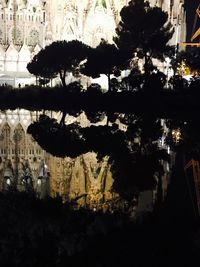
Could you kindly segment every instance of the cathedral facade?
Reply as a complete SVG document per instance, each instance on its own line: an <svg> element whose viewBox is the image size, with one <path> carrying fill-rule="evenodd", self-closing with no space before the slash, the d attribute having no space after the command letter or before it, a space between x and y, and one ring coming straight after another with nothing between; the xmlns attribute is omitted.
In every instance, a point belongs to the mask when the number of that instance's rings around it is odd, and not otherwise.
<svg viewBox="0 0 200 267"><path fill-rule="evenodd" d="M0 84L5 83L16 86L20 83L22 86L33 81L28 73L26 68L27 64L36 53L42 48L54 41L59 40L67 40L78 39L89 45L96 47L102 38L111 43L115 34L115 29L120 19L120 11L123 6L128 4L129 1L125 0L116 1L112 0L71 0L67 1L61 0L7 0L0 0ZM169 20L174 27L175 31L171 43L175 45L185 40L186 30L185 19L184 0L150 0L151 5L156 5L160 7L169 14Z"/></svg>

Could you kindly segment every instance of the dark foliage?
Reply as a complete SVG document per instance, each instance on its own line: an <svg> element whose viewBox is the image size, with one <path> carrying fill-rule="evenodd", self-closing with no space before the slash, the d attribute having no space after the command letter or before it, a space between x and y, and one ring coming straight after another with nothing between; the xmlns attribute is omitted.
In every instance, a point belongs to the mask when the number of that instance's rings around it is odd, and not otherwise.
<svg viewBox="0 0 200 267"><path fill-rule="evenodd" d="M149 87L146 90L136 89L136 93L130 86L130 90L119 92L102 93L99 86L92 86L88 91L84 92L81 85L76 82L67 86L65 91L63 87L57 87L51 88L47 87L43 88L39 86L29 86L16 91L6 87L0 87L0 110L9 109L24 108L30 110L40 111L42 110L65 111L70 114L80 114L81 111L85 111L87 114L100 112L107 113L120 113L142 115L147 115L150 109L152 116L166 118L179 118L186 119L194 117L198 117L199 109L199 101L198 101L200 93L199 88L199 81L197 76L188 87L175 90L161 90L150 83ZM154 91L154 94L147 93Z"/></svg>
<svg viewBox="0 0 200 267"><path fill-rule="evenodd" d="M120 72L119 69L122 65L125 60L125 58L118 48L113 44L109 44L104 40L103 39L97 47L92 49L88 55L86 63L83 66L81 70L83 74L91 77L94 78L100 77L100 74L105 74L108 78L108 88L109 92L111 90L110 79L111 74L113 74L116 76L120 76Z"/></svg>
<svg viewBox="0 0 200 267"><path fill-rule="evenodd" d="M186 50L187 51L182 52L181 57L182 55L181 59L185 62L187 66L189 66L191 70L195 72L199 75L200 71L200 48L198 47L191 47Z"/></svg>
<svg viewBox="0 0 200 267"><path fill-rule="evenodd" d="M87 54L90 49L88 46L77 40L66 42L68 41L57 41L47 46L38 53L27 66L28 71L32 74L45 78L52 78L59 74L63 87L67 85L65 79L68 72L77 72L80 66L80 62L87 58Z"/></svg>
<svg viewBox="0 0 200 267"><path fill-rule="evenodd" d="M148 1L141 0L133 0L129 2L128 6L123 7L120 13L121 17L121 20L116 30L117 36L114 40L120 49L129 53L131 59L133 58L135 53L139 58L144 58L144 68L145 74L149 74L151 70L152 62L152 57L158 58L162 60L164 54L168 51L169 47L167 44L173 35L173 31L170 23L167 23L168 17L167 13L163 12L160 8L156 7L151 7Z"/></svg>
<svg viewBox="0 0 200 267"><path fill-rule="evenodd" d="M194 119L184 120L167 120L167 125L170 129L169 133L167 137L167 141L175 151L181 151L185 154L187 158L191 159L192 158L198 160L200 160L200 122L199 118L192 118ZM179 130L180 132L180 138L179 142L176 142L175 138L173 136L172 131L175 130Z"/></svg>
<svg viewBox="0 0 200 267"><path fill-rule="evenodd" d="M171 77L169 81L169 84L174 91L180 92L185 90L188 89L189 84L187 80L180 75L175 75Z"/></svg>
<svg viewBox="0 0 200 267"><path fill-rule="evenodd" d="M0 193L0 251L0 265L3 267L34 267L38 266L49 267L60 267L64 266L77 267L84 264L90 267L96 267L100 266L104 267L113 266L120 267L139 266L143 267L147 266L162 266L169 267L174 263L184 266L189 266L194 265L199 256L199 223L187 218L181 221L175 220L164 207L164 213L154 213L142 220L131 222L126 215L116 212L112 214L104 214L100 212L92 213L81 209L77 211L72 210L68 204L62 204L61 199L53 199L39 200L34 197L23 193L11 192Z"/></svg>
<svg viewBox="0 0 200 267"><path fill-rule="evenodd" d="M111 165L111 170L114 180L113 190L118 192L124 198L131 200L133 197L135 192L135 188L137 188L141 191L154 188L156 183L155 182L154 174L157 172L161 175L163 171L160 163L160 159L169 160L165 155L164 151L161 153L156 144L152 145L152 141L156 141L162 134L162 129L159 122L149 117L144 119L135 117L129 125L127 132L119 130L117 125L114 123L112 127L106 126L93 126L82 128L77 124L75 123L68 125L60 125L55 119L51 119L45 115L41 115L39 121L35 122L28 127L28 131L39 144L42 148L53 155L63 157L68 156L73 158L88 152L96 152L99 159L105 156L109 156L109 161ZM139 137L141 143L139 146L134 143L134 137Z"/></svg>

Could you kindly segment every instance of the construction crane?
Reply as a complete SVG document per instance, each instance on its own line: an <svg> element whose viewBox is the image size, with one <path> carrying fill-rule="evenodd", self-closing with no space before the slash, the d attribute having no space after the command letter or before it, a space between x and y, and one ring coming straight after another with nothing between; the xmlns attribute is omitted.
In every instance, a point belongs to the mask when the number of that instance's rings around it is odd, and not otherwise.
<svg viewBox="0 0 200 267"><path fill-rule="evenodd" d="M199 4L196 10L196 13L193 26L193 31L191 39L191 42L187 42L181 43L181 45L186 46L200 46L200 42L193 42L199 35L200 37L200 27L195 31L196 26L197 22L197 19L200 18L200 4Z"/></svg>

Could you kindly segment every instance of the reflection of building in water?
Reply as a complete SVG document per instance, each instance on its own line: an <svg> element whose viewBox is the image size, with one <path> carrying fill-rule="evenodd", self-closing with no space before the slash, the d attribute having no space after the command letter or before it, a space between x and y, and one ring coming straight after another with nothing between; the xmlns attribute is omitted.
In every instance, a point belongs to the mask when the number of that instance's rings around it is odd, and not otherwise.
<svg viewBox="0 0 200 267"><path fill-rule="evenodd" d="M35 188L36 179L38 175L38 169L41 163L44 158L44 151L32 140L31 136L26 134L26 130L28 126L36 115L33 112L30 117L30 112L23 110L16 110L14 111L8 111L0 113L0 146L1 168L0 176L1 178L1 189L4 189L10 186L17 186L19 190L30 189L33 185Z"/></svg>
<svg viewBox="0 0 200 267"><path fill-rule="evenodd" d="M29 191L33 190L37 192L38 197L42 198L49 194L54 197L60 195L66 200L80 198L79 203L86 205L97 205L99 201L112 198L110 191L112 183L112 177L110 172L108 162L106 157L102 162L98 162L94 153L88 153L75 159L67 158L60 158L54 157L44 152L40 147L26 132L28 126L32 121L37 119L37 113L24 110L17 110L13 111L8 111L0 113L0 190L4 190L14 186L21 191ZM88 122L85 116L81 115L79 119L82 126L87 126ZM68 124L74 121L73 117L67 116Z"/></svg>
<svg viewBox="0 0 200 267"><path fill-rule="evenodd" d="M54 157L50 157L49 162L50 163L49 167L51 176L54 179L50 179L50 185L51 195L54 196L59 195L63 196L65 200L72 200L79 199L79 204L83 205L92 206L96 206L105 200L110 200L112 197L110 190L112 185L112 176L109 170L109 166L106 157L99 163L97 162L96 157L94 153L88 153L83 155L82 155L75 159L65 158L63 159Z"/></svg>
<svg viewBox="0 0 200 267"><path fill-rule="evenodd" d="M0 84L5 83L16 86L20 83L22 86L34 81L28 73L26 69L26 65L30 60L41 48L55 40L67 40L78 39L92 46L96 46L100 41L103 38L111 42L117 25L120 19L120 9L130 1L128 0L115 1L113 0L73 0L68 1L62 0L50 0L46 1L38 0L7 0L0 0ZM183 5L184 0L150 0L151 5L157 5L169 13L169 19L175 27L175 32L171 42L174 45L185 41L186 26L185 25L185 13Z"/></svg>
<svg viewBox="0 0 200 267"><path fill-rule="evenodd" d="M24 110L19 110L11 111L0 112L0 190L6 190L13 187L21 191L34 191L39 198L43 198L48 195L54 197L61 196L64 201L74 201L78 200L78 204L97 209L100 207L106 209L113 204L117 206L122 205L116 202L119 198L112 191L112 185L113 181L112 176L108 162L108 157L104 157L102 161L97 161L95 153L90 152L73 159L68 157L62 158L54 157L42 150L38 144L26 132L27 128L30 123L37 119L38 115L36 112L31 112ZM138 213L142 210L149 210L155 202L156 197L151 190L140 195L140 202L144 204L138 206ZM71 124L76 120L82 127L86 127L90 125L85 114L83 112L77 119L68 115L66 118L66 124ZM167 188L170 170L168 165L162 165L165 169L165 173L162 178L163 199ZM60 120L62 115L54 112L52 116ZM123 124L119 124L119 128L125 131L126 129ZM98 124L105 124L106 119Z"/></svg>

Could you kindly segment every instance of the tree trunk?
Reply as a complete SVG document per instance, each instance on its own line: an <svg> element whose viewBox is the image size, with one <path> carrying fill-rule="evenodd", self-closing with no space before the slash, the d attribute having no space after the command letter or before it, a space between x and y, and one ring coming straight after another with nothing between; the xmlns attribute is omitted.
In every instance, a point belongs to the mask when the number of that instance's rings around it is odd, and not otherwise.
<svg viewBox="0 0 200 267"><path fill-rule="evenodd" d="M88 203L87 204L87 199L89 184L90 178L89 180L87 168L84 157L82 154L81 159L83 165L84 173L84 179L85 179L84 183L85 189L84 187L85 191L84 189L85 193L85 197L84 199L85 203L85 207L86 207Z"/></svg>
<svg viewBox="0 0 200 267"><path fill-rule="evenodd" d="M62 116L62 117L60 121L60 126L63 126L65 123L65 119L67 112L65 111L61 112L63 113Z"/></svg>
<svg viewBox="0 0 200 267"><path fill-rule="evenodd" d="M66 83L65 79L66 75L66 71L63 71L63 73L60 71L59 73L60 77L63 87L66 87Z"/></svg>
<svg viewBox="0 0 200 267"><path fill-rule="evenodd" d="M107 74L108 80L108 93L111 92L111 86L110 77L110 73ZM107 115L107 122L106 124L108 127L109 121L110 114L108 110Z"/></svg>
<svg viewBox="0 0 200 267"><path fill-rule="evenodd" d="M145 53L144 60L145 58L144 66L144 70L145 74L144 72L145 78L145 83L149 74L149 65L148 67L149 59L147 53Z"/></svg>
<svg viewBox="0 0 200 267"><path fill-rule="evenodd" d="M105 202L105 193L107 178L109 166L108 165L104 167L104 169L102 177L102 190L103 202Z"/></svg>
<svg viewBox="0 0 200 267"><path fill-rule="evenodd" d="M156 203L157 201L157 206L158 208L162 206L161 205L163 201L163 188L162 181L162 177L159 173L158 177L157 192L157 198Z"/></svg>
<svg viewBox="0 0 200 267"><path fill-rule="evenodd" d="M111 82L110 73L107 74L108 80L108 92L112 91L111 90Z"/></svg>

